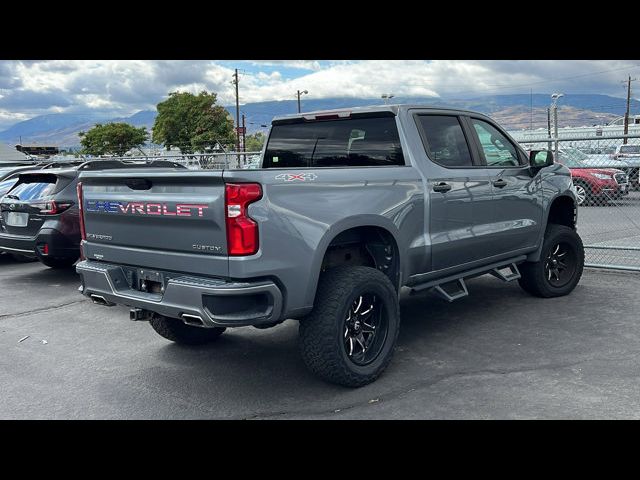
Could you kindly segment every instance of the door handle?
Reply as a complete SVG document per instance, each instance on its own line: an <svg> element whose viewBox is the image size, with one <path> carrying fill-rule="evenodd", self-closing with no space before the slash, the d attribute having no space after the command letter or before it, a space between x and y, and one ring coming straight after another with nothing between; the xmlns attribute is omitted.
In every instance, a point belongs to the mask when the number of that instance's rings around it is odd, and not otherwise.
<svg viewBox="0 0 640 480"><path fill-rule="evenodd" d="M507 186L508 183L503 179L502 178L498 179L493 182L493 186L497 187L498 188L502 188L506 186Z"/></svg>
<svg viewBox="0 0 640 480"><path fill-rule="evenodd" d="M433 186L433 191L438 192L442 192L442 193L450 191L452 188L450 184L443 182L439 182L441 183L435 184Z"/></svg>

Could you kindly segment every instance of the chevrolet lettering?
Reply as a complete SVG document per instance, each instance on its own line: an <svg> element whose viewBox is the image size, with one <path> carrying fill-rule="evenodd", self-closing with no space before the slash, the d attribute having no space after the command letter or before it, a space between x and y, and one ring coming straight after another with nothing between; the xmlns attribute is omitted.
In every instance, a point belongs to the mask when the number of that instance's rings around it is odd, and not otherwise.
<svg viewBox="0 0 640 480"><path fill-rule="evenodd" d="M126 202L102 200L87 200L85 207L86 211L100 213L100 212L122 214L145 215L176 216L182 216L189 217L193 216L204 217L204 210L210 207L205 204L176 203L173 206L166 203L140 202Z"/></svg>

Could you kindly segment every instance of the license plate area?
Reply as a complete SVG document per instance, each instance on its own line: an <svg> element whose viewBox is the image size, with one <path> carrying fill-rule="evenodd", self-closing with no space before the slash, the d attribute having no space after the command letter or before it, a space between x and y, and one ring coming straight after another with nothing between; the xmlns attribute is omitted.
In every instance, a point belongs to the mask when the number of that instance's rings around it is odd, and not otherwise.
<svg viewBox="0 0 640 480"><path fill-rule="evenodd" d="M150 293L164 293L165 285L165 279L162 272L144 269L138 269L137 274L137 289L140 291Z"/></svg>
<svg viewBox="0 0 640 480"><path fill-rule="evenodd" d="M7 226L18 227L26 227L28 224L29 214L24 212L7 212L6 222Z"/></svg>

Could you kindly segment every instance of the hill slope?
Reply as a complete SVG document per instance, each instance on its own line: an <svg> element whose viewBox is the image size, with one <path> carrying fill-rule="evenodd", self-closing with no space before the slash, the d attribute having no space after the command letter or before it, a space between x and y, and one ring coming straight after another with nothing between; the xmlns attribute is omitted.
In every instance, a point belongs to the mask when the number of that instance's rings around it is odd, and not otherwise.
<svg viewBox="0 0 640 480"><path fill-rule="evenodd" d="M90 129L96 122L119 121L127 122L137 126L146 126L150 131L156 115L156 111L140 111L128 117L110 118L106 113L78 114L53 114L38 116L16 124L0 133L0 140L11 145L19 143L21 137L24 144L52 145L66 147L79 145L78 132ZM408 97L394 97L393 103L417 103L433 106L452 107L475 110L491 115L508 129L513 130L527 128L546 128L547 122L546 110L550 103L549 94L519 95L499 95L464 98ZM559 118L562 126L580 126L606 123L624 114L626 104L624 98L587 94L568 94L559 101ZM252 103L241 106L241 113L245 114L248 132L259 130L263 124L268 124L275 115L297 113L297 102L292 100ZM315 99L302 97L302 110L307 111L380 104L382 100L375 98L356 99L352 98L337 98ZM640 113L640 101L631 101L631 113ZM234 119L236 107L226 107Z"/></svg>

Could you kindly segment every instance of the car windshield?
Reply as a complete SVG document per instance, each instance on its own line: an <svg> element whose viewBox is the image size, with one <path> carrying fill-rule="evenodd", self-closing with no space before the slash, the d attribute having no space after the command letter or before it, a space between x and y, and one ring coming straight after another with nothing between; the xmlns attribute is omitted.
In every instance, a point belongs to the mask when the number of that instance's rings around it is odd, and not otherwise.
<svg viewBox="0 0 640 480"><path fill-rule="evenodd" d="M640 145L625 145L620 147L620 153L625 153L625 154L629 153L633 153L635 154L640 153Z"/></svg>
<svg viewBox="0 0 640 480"><path fill-rule="evenodd" d="M587 167L587 164L581 159L576 156L572 156L565 151L558 151L558 162L568 167L578 168L582 168Z"/></svg>
<svg viewBox="0 0 640 480"><path fill-rule="evenodd" d="M36 175L26 175L19 179L15 187L12 188L10 193L14 199L24 201L39 199L50 196L54 193L58 179L55 175L47 174L40 174Z"/></svg>
<svg viewBox="0 0 640 480"><path fill-rule="evenodd" d="M13 177L9 177L9 178L2 181L0 181L0 197L4 196L15 184L19 178L16 176Z"/></svg>
<svg viewBox="0 0 640 480"><path fill-rule="evenodd" d="M589 156L577 148L565 148L560 151L561 156L565 156L571 159L572 159L576 160L580 162L586 160Z"/></svg>

